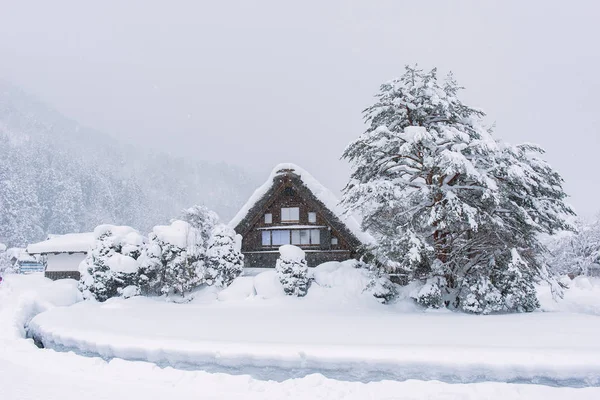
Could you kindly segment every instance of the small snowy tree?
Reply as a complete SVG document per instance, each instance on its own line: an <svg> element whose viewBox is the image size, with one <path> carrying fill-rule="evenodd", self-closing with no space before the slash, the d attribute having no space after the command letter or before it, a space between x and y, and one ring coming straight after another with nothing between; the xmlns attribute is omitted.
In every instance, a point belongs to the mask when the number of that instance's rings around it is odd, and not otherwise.
<svg viewBox="0 0 600 400"><path fill-rule="evenodd" d="M309 287L310 282L308 276L308 269L304 251L297 246L289 245L284 245L279 248L280 256L276 263L276 272L282 285L286 294L293 296L302 297L306 295Z"/></svg>
<svg viewBox="0 0 600 400"><path fill-rule="evenodd" d="M161 290L163 281L165 265L163 261L161 244L154 233L150 233L146 244L142 250L142 253L139 259L139 281L141 293L145 295L158 295L162 294Z"/></svg>
<svg viewBox="0 0 600 400"><path fill-rule="evenodd" d="M547 259L548 263L554 272L562 275L566 274L577 275L596 275L600 274L600 216L588 222L579 219L576 223L577 232L562 232L548 240L547 245L549 252Z"/></svg>
<svg viewBox="0 0 600 400"><path fill-rule="evenodd" d="M140 258L144 245L144 238L133 228L122 226L102 225L93 230L96 238L95 243L80 267L81 276L79 284L79 288L85 299L94 298L99 301L105 301L109 298L123 295L127 297L140 293L139 268L138 258Z"/></svg>
<svg viewBox="0 0 600 400"><path fill-rule="evenodd" d="M504 297L509 295L501 280L497 280L507 269L516 268L522 271L522 278L530 280L541 276L539 257L543 249L537 235L570 228L564 217L574 212L566 205L561 176L541 159L542 149L530 144L513 146L494 140L489 129L482 125L483 112L463 104L457 96L461 88L450 74L444 83L438 82L436 69L426 73L416 68L407 67L403 76L382 85L375 104L365 110L365 118L369 126L365 133L347 147L342 156L353 164L351 179L344 191L343 202L348 212L359 212L363 217L363 228L372 232L379 241L373 253L388 266L426 283L416 301L431 307L445 306L473 312L484 312L489 306L476 307L474 303L492 304L497 292ZM523 305L508 307L509 302L504 298L500 303L505 311L531 309ZM523 263L512 263L513 250L517 252Z"/></svg>
<svg viewBox="0 0 600 400"><path fill-rule="evenodd" d="M179 219L188 222L190 226L199 230L204 244L207 245L209 241L213 231L219 220L218 215L213 211L202 205L196 205L181 211Z"/></svg>
<svg viewBox="0 0 600 400"><path fill-rule="evenodd" d="M7 251L7 247L2 243L0 243L0 274L9 269L12 267L9 258Z"/></svg>
<svg viewBox="0 0 600 400"><path fill-rule="evenodd" d="M375 263L366 262L363 257L361 261L356 261L355 267L357 268L366 270L370 279L364 291L369 293L375 297L380 302L385 304L390 302L395 299L398 293L395 285L391 281L388 274L384 270L383 268Z"/></svg>
<svg viewBox="0 0 600 400"><path fill-rule="evenodd" d="M150 288L159 288L160 293L168 295L177 294L183 296L194 288L203 283L205 264L205 256L204 243L199 229L194 228L186 221L176 220L167 226L155 226L149 237L149 241L142 265L147 272L151 275L148 280Z"/></svg>
<svg viewBox="0 0 600 400"><path fill-rule="evenodd" d="M235 231L227 225L223 224L219 224L215 228L209 241L206 260L207 266L205 276L205 282L209 285L214 285L221 288L227 287L232 281L242 273L244 264L244 257L237 245Z"/></svg>

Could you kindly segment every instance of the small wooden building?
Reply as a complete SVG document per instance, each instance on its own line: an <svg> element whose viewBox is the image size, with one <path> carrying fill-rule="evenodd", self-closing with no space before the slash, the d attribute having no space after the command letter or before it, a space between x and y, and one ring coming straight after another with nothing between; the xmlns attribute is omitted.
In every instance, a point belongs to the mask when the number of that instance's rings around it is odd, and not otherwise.
<svg viewBox="0 0 600 400"><path fill-rule="evenodd" d="M80 276L79 265L86 257L89 250L94 242L94 236L92 232L86 233L77 233L61 235L50 235L47 240L37 243L28 245L26 249L27 253L33 255L41 255L46 257L46 266L44 271L45 277L55 280L60 279L72 279L79 280Z"/></svg>
<svg viewBox="0 0 600 400"><path fill-rule="evenodd" d="M258 188L230 223L237 233L242 236L242 252L245 257L245 267L258 268L275 267L279 246L286 244L296 245L305 251L308 265L312 267L327 261L342 261L358 257L361 246L372 241L371 237L360 229L359 225L353 217L343 216L338 199L329 191L304 170L294 164L280 164L273 171L267 182Z"/></svg>

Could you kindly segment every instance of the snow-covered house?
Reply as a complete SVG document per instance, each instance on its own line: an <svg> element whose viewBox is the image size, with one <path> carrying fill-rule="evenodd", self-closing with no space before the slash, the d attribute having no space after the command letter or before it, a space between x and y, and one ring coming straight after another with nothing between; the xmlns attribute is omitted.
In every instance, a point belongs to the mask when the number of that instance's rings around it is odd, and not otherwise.
<svg viewBox="0 0 600 400"><path fill-rule="evenodd" d="M45 271L45 276L53 280L69 278L79 280L80 276L79 269L79 265L85 258L94 241L94 235L91 231L87 233L76 233L61 235L50 235L47 240L37 243L28 245L26 249L27 253L33 255L42 255L46 256L47 260Z"/></svg>
<svg viewBox="0 0 600 400"><path fill-rule="evenodd" d="M255 191L248 201L229 223L242 238L242 253L245 255L245 267L275 267L279 247L286 244L296 245L305 251L308 265L312 267L327 261L341 261L357 257L361 245L372 242L372 238L360 229L359 225L353 217L343 215L338 199L327 189L303 169L293 164L280 164L275 167L267 181Z"/></svg>

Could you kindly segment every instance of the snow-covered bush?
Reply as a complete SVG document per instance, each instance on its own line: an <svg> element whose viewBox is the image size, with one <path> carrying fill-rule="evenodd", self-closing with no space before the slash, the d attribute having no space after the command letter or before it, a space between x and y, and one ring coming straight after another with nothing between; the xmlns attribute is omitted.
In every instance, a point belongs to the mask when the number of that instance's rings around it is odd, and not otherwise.
<svg viewBox="0 0 600 400"><path fill-rule="evenodd" d="M179 220L187 222L194 228L199 230L205 246L208 244L213 231L219 220L218 215L213 211L202 205L196 205L189 208L182 210L180 214Z"/></svg>
<svg viewBox="0 0 600 400"><path fill-rule="evenodd" d="M490 277L484 273L472 272L465 276L459 294L459 299L463 310L468 312L480 314L489 314L495 312L503 311L503 299L501 293L491 281Z"/></svg>
<svg viewBox="0 0 600 400"><path fill-rule="evenodd" d="M149 234L149 240L143 255L141 265L144 276L144 283L150 292L169 295L176 294L184 295L203 283L205 250L204 244L200 230L191 226L188 222L176 220L167 226L157 226L153 228L153 232Z"/></svg>
<svg viewBox="0 0 600 400"><path fill-rule="evenodd" d="M445 303L443 293L445 290L445 283L438 277L429 278L414 297L417 303L428 308L439 308L444 307Z"/></svg>
<svg viewBox="0 0 600 400"><path fill-rule="evenodd" d="M112 297L120 296L127 287L125 294L129 297L133 292L140 293L139 259L144 248L144 238L133 228L124 226L100 225L93 231L96 239L95 243L80 267L81 276L79 284L79 288L85 299L94 298L99 301L104 301ZM137 286L137 290L130 289Z"/></svg>
<svg viewBox="0 0 600 400"><path fill-rule="evenodd" d="M577 232L563 232L550 238L547 243L549 254L546 260L555 274L563 275L568 274L573 275L600 276L600 216L597 216L594 220L587 222L580 220L576 222Z"/></svg>
<svg viewBox="0 0 600 400"><path fill-rule="evenodd" d="M206 263L205 282L209 285L214 285L221 288L227 287L232 281L242 273L244 264L244 257L238 244L240 242L236 240L236 233L232 228L224 224L219 224L214 229L211 237L209 241L206 257Z"/></svg>
<svg viewBox="0 0 600 400"><path fill-rule="evenodd" d="M284 245L279 248L280 256L276 263L276 270L277 274L286 294L299 297L306 296L310 282L308 276L308 269L304 251L297 246L289 245Z"/></svg>
<svg viewBox="0 0 600 400"><path fill-rule="evenodd" d="M0 243L0 273L4 272L6 270L11 268L11 265L7 251L7 247L2 243Z"/></svg>
<svg viewBox="0 0 600 400"><path fill-rule="evenodd" d="M370 263L360 260L362 261L356 261L355 268L364 269L367 273L370 279L364 290L372 295L380 302L385 304L390 302L395 299L398 293L395 285L391 281L389 277L382 268L372 263Z"/></svg>
<svg viewBox="0 0 600 400"><path fill-rule="evenodd" d="M342 202L348 212L357 212L363 216L362 226L376 237L378 244L373 250L377 259L389 268L414 280L427 282L416 301L430 307L450 307L472 312L485 312L500 292L502 311L530 311L535 304L528 292L533 279L544 277L539 255L544 251L538 239L539 234L572 229L564 217L574 212L564 201L563 180L540 156L544 150L531 144L513 146L493 139L491 131L482 124L484 113L461 102L458 96L460 87L450 74L444 82L438 82L436 69L427 72L406 66L406 72L399 78L382 85L375 104L365 110L365 119L370 125L365 133L347 147L342 156L353 164L351 179L345 189ZM513 274L516 267L521 273L520 283L512 287L504 277ZM514 262L514 251L522 262Z"/></svg>

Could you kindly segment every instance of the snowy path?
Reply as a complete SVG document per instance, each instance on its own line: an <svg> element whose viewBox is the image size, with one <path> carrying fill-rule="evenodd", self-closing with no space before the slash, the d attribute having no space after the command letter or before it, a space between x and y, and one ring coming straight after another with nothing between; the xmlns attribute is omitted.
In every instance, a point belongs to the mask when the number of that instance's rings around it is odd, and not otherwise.
<svg viewBox="0 0 600 400"><path fill-rule="evenodd" d="M153 362L162 366L250 375L258 379L284 380L319 373L333 379L366 382L388 379L399 380L418 379L460 383L492 381L579 387L600 385L600 316L560 312L489 316L477 316L443 312L409 312L375 304L356 302L340 297L333 303L327 301L327 296L312 296L301 300L292 298L261 299L257 297L224 301L210 301L180 305L146 298L112 299L104 303L80 303L68 308L56 308L35 317L29 326L30 332L42 341L45 347L60 351L73 351L85 355Z"/></svg>

